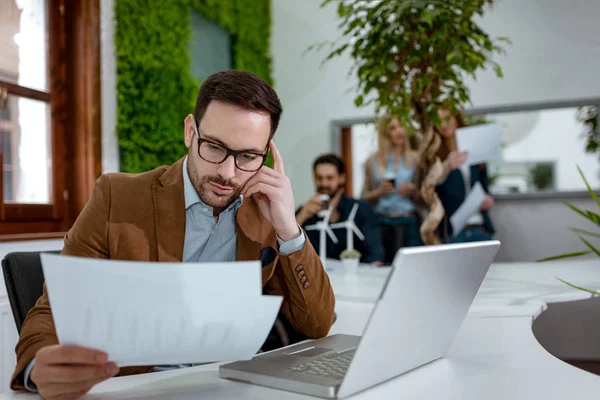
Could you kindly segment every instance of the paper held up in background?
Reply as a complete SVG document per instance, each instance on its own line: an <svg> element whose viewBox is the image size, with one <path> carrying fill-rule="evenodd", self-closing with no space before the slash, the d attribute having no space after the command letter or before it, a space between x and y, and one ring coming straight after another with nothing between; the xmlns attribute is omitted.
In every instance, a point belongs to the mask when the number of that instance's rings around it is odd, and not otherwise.
<svg viewBox="0 0 600 400"><path fill-rule="evenodd" d="M282 298L278 296L262 296L260 262L226 263L150 263L92 259L42 254L42 264L59 343L87 347L103 351L119 366L157 365L246 360L253 357L265 341L279 312Z"/></svg>
<svg viewBox="0 0 600 400"><path fill-rule="evenodd" d="M464 228L469 218L479 212L481 205L487 195L478 181L472 188L465 200L454 214L450 218L450 222L452 226L453 236L456 237Z"/></svg>
<svg viewBox="0 0 600 400"><path fill-rule="evenodd" d="M485 124L456 129L457 144L459 151L464 151L468 153L465 165L471 165L493 161L501 160L502 156L502 128L500 124Z"/></svg>

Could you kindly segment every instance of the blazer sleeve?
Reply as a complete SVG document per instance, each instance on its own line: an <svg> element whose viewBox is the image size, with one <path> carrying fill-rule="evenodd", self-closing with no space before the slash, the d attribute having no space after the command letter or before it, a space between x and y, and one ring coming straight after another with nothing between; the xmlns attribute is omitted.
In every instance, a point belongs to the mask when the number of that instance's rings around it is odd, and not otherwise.
<svg viewBox="0 0 600 400"><path fill-rule="evenodd" d="M107 175L103 176L96 182L91 199L84 208L74 225L65 237L63 250L61 254L65 255L87 257L108 258L107 234L108 218L110 207L110 187ZM16 390L25 390L23 378L24 371L39 349L47 346L59 344L52 315L45 283L43 293L34 306L29 312L23 324L18 342L16 347L17 365L11 381L11 389Z"/></svg>
<svg viewBox="0 0 600 400"><path fill-rule="evenodd" d="M279 253L273 275L265 286L267 294L284 296L283 303L281 309L296 330L309 338L320 338L327 335L333 323L334 318L335 298L328 276L319 257L315 251L310 241L307 237L303 249L287 255Z"/></svg>
<svg viewBox="0 0 600 400"><path fill-rule="evenodd" d="M383 262L385 261L385 251L383 247L379 225L377 216L367 202L359 202L359 213L360 219L357 223L365 238L363 242L363 246L365 253L363 257L364 262L369 263L378 261Z"/></svg>

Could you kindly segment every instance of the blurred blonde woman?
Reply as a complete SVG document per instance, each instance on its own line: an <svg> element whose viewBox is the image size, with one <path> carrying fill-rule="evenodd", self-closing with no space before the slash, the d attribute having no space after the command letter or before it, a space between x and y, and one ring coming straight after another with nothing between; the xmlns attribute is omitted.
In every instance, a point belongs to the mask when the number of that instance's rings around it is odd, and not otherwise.
<svg viewBox="0 0 600 400"><path fill-rule="evenodd" d="M400 124L397 118L385 113L378 120L377 128L378 132L378 151L371 155L365 165L365 181L362 197L373 205L377 214L381 230L383 243L386 254L386 263L390 264L399 248L410 246L417 246L422 244L419 229L419 220L416 210L415 204L418 197L418 191L414 181L417 153L408 136L406 128Z"/></svg>

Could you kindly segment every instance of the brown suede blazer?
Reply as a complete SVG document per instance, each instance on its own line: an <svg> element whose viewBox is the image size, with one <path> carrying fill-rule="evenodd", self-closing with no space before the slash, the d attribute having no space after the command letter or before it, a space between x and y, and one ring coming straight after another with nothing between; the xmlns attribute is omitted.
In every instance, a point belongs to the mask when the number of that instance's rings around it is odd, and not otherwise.
<svg viewBox="0 0 600 400"><path fill-rule="evenodd" d="M97 181L90 200L65 238L62 254L73 256L125 260L169 262L182 262L186 220L182 166L183 159L171 166L165 166L143 174L109 174L101 176ZM263 291L267 294L283 296L282 311L297 330L310 338L326 337L333 322L335 299L328 277L319 258L309 240L305 242L304 249L288 255L279 254L276 235L272 226L261 214L255 201L251 198L246 198L236 214L237 244L237 257L238 261L259 260L263 249L270 247L273 260L262 268ZM17 365L10 386L15 390L24 390L23 372L40 348L58 343L45 285L43 294L29 313L24 323L16 349ZM122 367L120 375L136 374L149 372L154 367Z"/></svg>

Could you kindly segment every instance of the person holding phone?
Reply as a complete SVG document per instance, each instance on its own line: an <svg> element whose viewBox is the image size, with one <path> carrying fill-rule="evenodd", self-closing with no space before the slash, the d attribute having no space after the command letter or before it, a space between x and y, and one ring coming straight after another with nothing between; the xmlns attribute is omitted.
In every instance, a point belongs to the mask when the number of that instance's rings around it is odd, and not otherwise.
<svg viewBox="0 0 600 400"><path fill-rule="evenodd" d="M396 117L389 114L383 114L378 121L378 151L371 155L365 165L365 179L362 198L369 202L373 205L378 216L384 246L386 254L386 263L391 263L397 251L402 247L417 246L422 244L419 229L419 220L415 205L419 195L414 180L414 176L417 159L417 154L407 134L406 128L401 125Z"/></svg>
<svg viewBox="0 0 600 400"><path fill-rule="evenodd" d="M366 240L361 240L355 235L353 242L354 248L361 253L361 262L376 265L383 265L385 255L380 235L377 218L371 206L367 203L353 198L344 194L344 186L346 182L345 166L342 159L334 154L326 154L319 157L314 161L313 169L316 192L308 201L297 210L296 217L298 224L304 227L311 225L323 219L325 210L331 209L330 224L347 220L355 204L359 204L354 221ZM337 245L327 236L327 257L339 259L341 254L347 247L347 237L345 231L335 231L338 241ZM318 231L307 231L308 237L318 253L320 244Z"/></svg>

